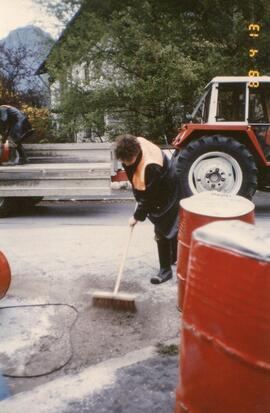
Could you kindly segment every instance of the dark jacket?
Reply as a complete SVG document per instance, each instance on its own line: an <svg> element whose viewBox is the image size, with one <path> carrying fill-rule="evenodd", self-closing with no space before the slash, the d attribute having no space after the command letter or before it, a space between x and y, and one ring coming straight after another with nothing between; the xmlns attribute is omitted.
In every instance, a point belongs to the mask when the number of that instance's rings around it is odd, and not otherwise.
<svg viewBox="0 0 270 413"><path fill-rule="evenodd" d="M0 108L0 134L3 135L4 139L10 138L14 143L18 144L22 142L24 138L30 135L33 131L32 127L25 114L24 115L21 111L14 107L6 105L2 105Z"/></svg>
<svg viewBox="0 0 270 413"><path fill-rule="evenodd" d="M131 182L134 195L138 204L134 214L135 220L144 221L147 216L155 226L155 232L160 234L169 239L173 238L177 234L178 226L178 216L179 204L176 174L173 165L166 155L155 145L142 138L138 138L141 147L141 151L138 156L134 164L130 166L123 165L129 180ZM148 149L152 147L149 144L155 147L153 154L147 155ZM136 178L136 175L139 176L139 182Z"/></svg>

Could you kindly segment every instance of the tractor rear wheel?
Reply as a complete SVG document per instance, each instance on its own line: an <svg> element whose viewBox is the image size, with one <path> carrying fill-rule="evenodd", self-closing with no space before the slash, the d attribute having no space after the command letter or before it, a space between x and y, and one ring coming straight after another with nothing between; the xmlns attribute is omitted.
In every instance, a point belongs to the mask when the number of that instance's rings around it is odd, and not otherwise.
<svg viewBox="0 0 270 413"><path fill-rule="evenodd" d="M186 197L200 192L209 191L216 191L241 195L247 198L251 199L256 190L257 184L257 176L258 172L254 158L246 146L234 139L227 137L216 135L218 136L205 136L190 142L179 154L176 167L179 177L182 197Z"/></svg>

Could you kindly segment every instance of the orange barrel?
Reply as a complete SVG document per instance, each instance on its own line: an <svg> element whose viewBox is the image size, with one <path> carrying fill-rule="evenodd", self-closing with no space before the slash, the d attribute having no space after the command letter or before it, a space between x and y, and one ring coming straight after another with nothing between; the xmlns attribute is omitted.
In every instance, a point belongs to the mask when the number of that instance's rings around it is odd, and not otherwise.
<svg viewBox="0 0 270 413"><path fill-rule="evenodd" d="M180 201L180 219L178 237L178 250L177 267L178 289L178 309L182 312L185 293L185 287L187 275L188 263L191 240L193 230L208 223L218 220L238 219L250 223L254 223L254 211L255 207L252 202L240 196L227 194L216 192L203 192Z"/></svg>
<svg viewBox="0 0 270 413"><path fill-rule="evenodd" d="M3 162L7 162L9 161L10 149L8 141L6 142L2 145L1 159L1 163Z"/></svg>
<svg viewBox="0 0 270 413"><path fill-rule="evenodd" d="M0 251L0 299L2 299L5 295L10 285L11 279L11 273L9 264L4 254Z"/></svg>
<svg viewBox="0 0 270 413"><path fill-rule="evenodd" d="M180 365L180 378L176 396L176 406L175 413L270 413L270 245L270 231L260 230L252 225L239 221L222 221L209 224L194 231L192 240L181 336Z"/></svg>
<svg viewBox="0 0 270 413"><path fill-rule="evenodd" d="M0 164L4 162L8 162L10 154L10 150L8 140L5 144L1 144L0 149Z"/></svg>

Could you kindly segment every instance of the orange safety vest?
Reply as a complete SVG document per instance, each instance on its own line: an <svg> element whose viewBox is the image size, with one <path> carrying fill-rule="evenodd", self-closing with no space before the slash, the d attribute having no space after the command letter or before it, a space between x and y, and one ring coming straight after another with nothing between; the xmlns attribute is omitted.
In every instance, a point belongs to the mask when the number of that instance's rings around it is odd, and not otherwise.
<svg viewBox="0 0 270 413"><path fill-rule="evenodd" d="M133 187L138 190L144 191L146 189L145 180L145 170L148 164L157 164L163 167L163 155L161 150L159 147L142 137L138 137L137 139L140 145L142 152L142 158L138 165L134 174L132 178Z"/></svg>

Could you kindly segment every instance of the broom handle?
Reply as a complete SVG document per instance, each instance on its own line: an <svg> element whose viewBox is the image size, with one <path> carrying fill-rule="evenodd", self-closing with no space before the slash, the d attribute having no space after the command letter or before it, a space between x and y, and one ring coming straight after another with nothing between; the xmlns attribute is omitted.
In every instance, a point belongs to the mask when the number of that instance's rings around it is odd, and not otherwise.
<svg viewBox="0 0 270 413"><path fill-rule="evenodd" d="M125 249L123 254L118 273L113 294L117 294L119 289L121 279L123 272L124 266L126 259L130 243L134 227L135 226L131 226L129 232L129 234Z"/></svg>

